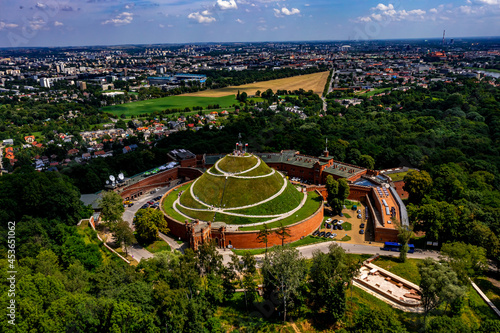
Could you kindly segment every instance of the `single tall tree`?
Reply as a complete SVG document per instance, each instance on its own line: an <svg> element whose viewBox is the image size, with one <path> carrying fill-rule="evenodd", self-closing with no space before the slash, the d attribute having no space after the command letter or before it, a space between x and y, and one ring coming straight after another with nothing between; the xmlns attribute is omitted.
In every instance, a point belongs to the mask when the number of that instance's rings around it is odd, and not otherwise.
<svg viewBox="0 0 500 333"><path fill-rule="evenodd" d="M446 262L441 263L429 258L422 261L419 265L419 270L421 278L420 288L422 292L422 303L426 316L434 309L443 303L447 303L446 310L449 305L459 304L461 299L465 296L466 290L462 285L456 274L450 266Z"/></svg>
<svg viewBox="0 0 500 333"><path fill-rule="evenodd" d="M111 191L107 191L103 193L102 198L98 201L101 208L101 217L103 221L114 223L113 222L121 221L124 210L123 204L123 200L117 192Z"/></svg>
<svg viewBox="0 0 500 333"><path fill-rule="evenodd" d="M348 287L352 282L352 278L356 275L360 267L359 262L348 257L343 249L337 244L330 245L328 254L317 251L313 253L312 265L310 271L310 293L314 306L319 314L323 308L326 314L336 322L340 320L344 315L346 307L346 299L345 295Z"/></svg>
<svg viewBox="0 0 500 333"><path fill-rule="evenodd" d="M263 259L262 272L264 279L264 290L268 299L278 299L282 303L278 306L283 308L283 320L286 321L287 315L287 311L293 301L295 295L306 281L307 271L306 262L297 249L282 246L284 247L274 247L270 252L268 256Z"/></svg>
<svg viewBox="0 0 500 333"><path fill-rule="evenodd" d="M396 225L398 229L398 240L399 242L402 246L400 251L399 258L401 262L406 262L408 250L409 250L409 242L414 236L413 230L413 226L411 225L405 226L400 223L394 216L392 219L391 217L392 223Z"/></svg>
<svg viewBox="0 0 500 333"><path fill-rule="evenodd" d="M281 221L280 223L280 227L274 232L281 238L282 242L282 246L284 246L284 242L285 238L290 237L290 229L285 226Z"/></svg>
<svg viewBox="0 0 500 333"><path fill-rule="evenodd" d="M268 244L268 237L272 232L270 228L269 228L267 224L264 224L263 227L264 228L260 230L258 235L257 238L258 239L260 243L265 243L266 249L266 254L267 256Z"/></svg>
<svg viewBox="0 0 500 333"><path fill-rule="evenodd" d="M127 255L128 255L128 247L136 242L136 240L132 229L127 221L120 220L120 221L113 223L111 227L111 230L115 238L115 240L119 245L123 246Z"/></svg>

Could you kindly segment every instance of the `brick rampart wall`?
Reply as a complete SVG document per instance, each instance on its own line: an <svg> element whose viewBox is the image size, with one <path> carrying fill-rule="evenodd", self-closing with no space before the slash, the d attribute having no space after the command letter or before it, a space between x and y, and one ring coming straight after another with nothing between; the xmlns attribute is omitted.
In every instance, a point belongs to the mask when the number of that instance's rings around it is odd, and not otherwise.
<svg viewBox="0 0 500 333"><path fill-rule="evenodd" d="M285 243L293 242L299 240L302 236L306 236L310 234L319 227L323 219L323 204L321 204L317 211L310 217L304 220L288 226L291 236L285 239ZM236 231L232 232L226 230L225 234L226 244L230 244L235 248L260 248L265 247L265 244L259 242L257 238L259 231ZM164 214L171 233L187 242L188 238L184 221L178 221L168 215ZM268 247L276 245L281 245L281 239L274 233L268 236ZM221 238L219 230L215 229L212 229L212 239ZM173 188L167 192L161 201L161 207L163 207L163 199L169 195L175 189L186 184L184 183Z"/></svg>

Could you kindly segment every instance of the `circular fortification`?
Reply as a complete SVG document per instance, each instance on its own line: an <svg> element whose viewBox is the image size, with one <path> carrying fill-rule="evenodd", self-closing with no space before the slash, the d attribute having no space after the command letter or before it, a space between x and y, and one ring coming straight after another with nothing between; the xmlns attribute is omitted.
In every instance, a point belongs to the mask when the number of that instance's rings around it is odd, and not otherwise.
<svg viewBox="0 0 500 333"><path fill-rule="evenodd" d="M266 246L257 240L257 235L265 223L271 229L286 225L290 230L290 236L286 241L293 241L314 231L323 220L322 196L316 192L306 192L301 188L291 184L285 176L271 168L258 157L250 154L243 155L228 155L218 161L200 177L189 183L181 185L167 193L163 200L162 206L172 233L191 242L200 243L212 237L221 247L230 246L241 248L252 248ZM273 233L269 238L268 246L281 243L281 239L276 238Z"/></svg>

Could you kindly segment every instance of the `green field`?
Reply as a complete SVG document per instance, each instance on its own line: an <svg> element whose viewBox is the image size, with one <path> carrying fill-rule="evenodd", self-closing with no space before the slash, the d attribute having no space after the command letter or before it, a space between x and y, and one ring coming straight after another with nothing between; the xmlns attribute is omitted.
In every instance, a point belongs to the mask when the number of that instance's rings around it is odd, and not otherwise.
<svg viewBox="0 0 500 333"><path fill-rule="evenodd" d="M390 174L386 174L391 178L393 182L398 181L402 181L404 178L409 172L416 171L415 169L411 169L405 172L396 173Z"/></svg>
<svg viewBox="0 0 500 333"><path fill-rule="evenodd" d="M205 108L209 105L219 104L221 108L228 108L235 104L240 103L236 100L234 94L222 97L209 97L187 96L170 96L166 97L123 104L103 107L100 111L112 113L118 116L124 114L128 117L134 115L136 116L147 113L151 113L157 111L162 111L166 109L184 109L187 107L191 108L196 106Z"/></svg>
<svg viewBox="0 0 500 333"><path fill-rule="evenodd" d="M403 278L418 285L420 282L420 274L418 270L418 265L417 265L420 260L416 259L407 259L405 263L400 263L399 258L393 257L381 256L376 260L372 263Z"/></svg>
<svg viewBox="0 0 500 333"><path fill-rule="evenodd" d="M391 88L378 88L380 89L375 89L371 91L365 93L359 94L366 97L370 97L375 95L378 94L391 90Z"/></svg>

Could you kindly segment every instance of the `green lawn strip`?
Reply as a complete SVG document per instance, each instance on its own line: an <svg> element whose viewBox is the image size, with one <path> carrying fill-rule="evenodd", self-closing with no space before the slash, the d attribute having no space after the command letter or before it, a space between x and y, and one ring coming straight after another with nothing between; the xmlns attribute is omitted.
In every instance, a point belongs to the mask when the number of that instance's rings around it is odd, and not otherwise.
<svg viewBox="0 0 500 333"><path fill-rule="evenodd" d="M258 223L267 221L270 218L254 218L235 216L218 213L217 214L215 220L217 222L225 222L228 224L243 224Z"/></svg>
<svg viewBox="0 0 500 333"><path fill-rule="evenodd" d="M355 203L356 205L358 204L349 200L345 200L344 203L344 204L346 207L346 209L350 209L348 210L352 209L352 207Z"/></svg>
<svg viewBox="0 0 500 333"><path fill-rule="evenodd" d="M268 227L273 228L279 227L281 224L285 225L289 225L303 220L312 215L318 210L322 202L322 197L315 192L308 192L308 198L305 203L303 207L294 214L293 215L281 220L267 224ZM258 225L260 226L240 227L239 230L242 231L247 231L258 230L262 229L262 225Z"/></svg>
<svg viewBox="0 0 500 333"><path fill-rule="evenodd" d="M172 191L163 201L163 208L166 214L177 220L182 222L186 219L185 217L178 213L173 209L173 205L176 200L178 196L179 191L184 191L189 188L190 184L186 184L178 189L177 191Z"/></svg>
<svg viewBox="0 0 500 333"><path fill-rule="evenodd" d="M284 184L284 179L278 174L276 173L272 176L263 178L251 179L246 179L228 178L226 187L224 193L223 204L226 207L236 207L253 204L265 200L278 192Z"/></svg>
<svg viewBox="0 0 500 333"><path fill-rule="evenodd" d="M320 243L331 241L330 239L314 237L310 236L307 236L302 239L290 243L286 243L286 245L293 247L297 247ZM242 255L246 252L250 252L253 255L261 254L265 253L266 249L265 248L253 249L249 249L245 250L243 249L237 250L239 249L235 249L231 250L236 254L238 255ZM269 246L268 251L271 249Z"/></svg>
<svg viewBox="0 0 500 333"><path fill-rule="evenodd" d="M270 201L267 202L260 205L240 210L235 210L230 212L245 214L250 215L269 215L282 214L290 211L297 207L300 203L303 197L303 194L295 189L294 185L288 183L287 187L283 193L279 196Z"/></svg>
<svg viewBox="0 0 500 333"><path fill-rule="evenodd" d="M410 173L408 172L416 171L412 169L406 172L403 172L391 174L388 174L389 178L390 176L393 181L402 181L406 174Z"/></svg>
<svg viewBox="0 0 500 333"><path fill-rule="evenodd" d="M141 244L145 249L152 253L155 253L165 251L171 251L171 248L169 244L163 240L161 239L160 239L150 244Z"/></svg>
<svg viewBox="0 0 500 333"><path fill-rule="evenodd" d="M344 236L344 237L339 240L340 241L350 241L351 239L351 237L347 235ZM336 240L336 238L333 239Z"/></svg>
<svg viewBox="0 0 500 333"><path fill-rule="evenodd" d="M352 227L351 223L347 222L344 222L342 225L342 226L345 231L348 231L352 230Z"/></svg>
<svg viewBox="0 0 500 333"><path fill-rule="evenodd" d="M378 88L380 89L375 89L371 91L364 93L359 94L359 96L363 96L370 97L375 95L378 94L382 93L386 91L391 90L391 88Z"/></svg>
<svg viewBox="0 0 500 333"><path fill-rule="evenodd" d="M107 263L109 260L109 256L113 253L107 249L97 237L97 233L89 224L89 220L85 220L77 227L77 231L81 236L82 234L85 245L92 244L98 245L102 257L104 262Z"/></svg>
<svg viewBox="0 0 500 333"><path fill-rule="evenodd" d="M215 167L216 166L213 166L209 169L211 173L219 174L222 175L222 173L218 171Z"/></svg>
<svg viewBox="0 0 500 333"><path fill-rule="evenodd" d="M253 156L251 157L245 157L227 156L221 160L218 165L221 170L225 172L233 173L237 173L251 168L255 166L258 162L257 158Z"/></svg>
<svg viewBox="0 0 500 333"><path fill-rule="evenodd" d="M266 164L262 162L257 168L248 172L243 173L238 176L257 176L270 174L272 171L272 169Z"/></svg>
<svg viewBox="0 0 500 333"><path fill-rule="evenodd" d="M494 303L497 308L500 308L500 288L495 286L491 281L489 281L487 277L479 277L474 279L474 281L486 296Z"/></svg>
<svg viewBox="0 0 500 333"><path fill-rule="evenodd" d="M215 212L211 212L196 211L183 208L184 207L177 206L178 210L194 219L198 219L204 221L213 221L213 219Z"/></svg>
<svg viewBox="0 0 500 333"><path fill-rule="evenodd" d="M180 202L183 205L190 208L199 209L206 209L207 207L198 202L193 198L189 189L190 187L189 188L185 190L183 194L181 195Z"/></svg>
<svg viewBox="0 0 500 333"><path fill-rule="evenodd" d="M403 278L418 285L420 284L420 275L418 269L418 263L421 261L417 259L407 259L405 263L401 263L397 257L392 257L382 256L372 263Z"/></svg>
<svg viewBox="0 0 500 333"><path fill-rule="evenodd" d="M344 213L344 216L347 218L351 218L351 217L348 213Z"/></svg>
<svg viewBox="0 0 500 333"><path fill-rule="evenodd" d="M470 285L468 285L468 290L461 313L461 317L463 321L471 327L478 325L483 321L487 319L498 319L495 313L481 297L474 288Z"/></svg>
<svg viewBox="0 0 500 333"><path fill-rule="evenodd" d="M144 114L145 113L151 113L157 111L162 111L166 109L181 109L197 107L201 107L205 108L209 105L213 105L217 104L224 108L230 107L237 102L234 95L229 95L222 97L210 97L188 96L172 96L128 103L112 106L108 106L101 108L101 111L119 115L124 114L127 116ZM197 113L197 110L192 112Z"/></svg>

